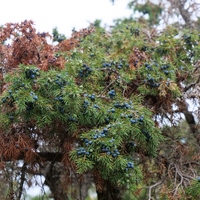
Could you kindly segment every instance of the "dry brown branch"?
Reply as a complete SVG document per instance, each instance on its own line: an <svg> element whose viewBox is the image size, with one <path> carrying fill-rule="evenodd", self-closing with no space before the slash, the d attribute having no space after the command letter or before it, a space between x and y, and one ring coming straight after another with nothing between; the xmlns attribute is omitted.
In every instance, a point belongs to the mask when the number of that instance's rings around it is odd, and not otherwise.
<svg viewBox="0 0 200 200"><path fill-rule="evenodd" d="M152 196L152 189L160 185L161 185L164 180L164 177L163 179L150 186L147 187L148 190L149 188L148 195L148 200L152 200L153 199Z"/></svg>

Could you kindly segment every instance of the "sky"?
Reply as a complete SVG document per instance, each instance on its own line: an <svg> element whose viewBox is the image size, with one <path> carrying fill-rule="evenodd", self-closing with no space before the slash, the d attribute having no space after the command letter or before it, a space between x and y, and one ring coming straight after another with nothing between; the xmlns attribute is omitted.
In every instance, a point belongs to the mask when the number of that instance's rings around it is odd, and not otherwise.
<svg viewBox="0 0 200 200"><path fill-rule="evenodd" d="M128 17L131 15L131 11L127 7L127 5L130 0L115 0L114 6L110 0L46 0L5 0L1 2L0 25L10 22L21 22L25 20L33 20L36 28L40 32L47 32L52 33L52 28L57 27L59 32L66 35L67 37L71 35L71 31L74 27L77 30L88 27L89 23L95 21L95 19L102 19L102 25L112 25L113 19Z"/></svg>
<svg viewBox="0 0 200 200"><path fill-rule="evenodd" d="M0 21L0 25L12 22L13 23L19 23L25 20L33 20L35 25L36 30L39 32L47 32L52 33L53 28L57 27L59 32L66 35L68 37L70 37L72 28L74 28L77 30L88 27L89 23L94 22L97 18L102 20L102 25L112 25L114 19L128 17L133 13L127 8L127 5L130 0L115 0L114 6L110 0L2 0L1 2ZM35 187L28 190L28 194L36 195L41 193L41 188Z"/></svg>

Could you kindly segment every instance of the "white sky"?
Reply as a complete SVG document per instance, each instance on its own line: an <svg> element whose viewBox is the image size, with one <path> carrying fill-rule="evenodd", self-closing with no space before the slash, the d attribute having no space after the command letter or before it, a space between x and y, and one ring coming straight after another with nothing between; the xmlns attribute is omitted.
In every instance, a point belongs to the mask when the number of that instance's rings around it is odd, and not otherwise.
<svg viewBox="0 0 200 200"><path fill-rule="evenodd" d="M114 6L110 0L46 0L3 0L1 2L0 21L0 25L10 22L20 22L25 20L25 19L34 21L36 29L40 32L47 32L52 33L52 29L55 27L58 27L58 31L66 36L70 36L72 28L75 27L77 30L88 27L89 22L94 22L95 19L102 19L102 25L106 24L111 26L113 19L127 17L131 16L131 11L127 7L129 0L116 0Z"/></svg>

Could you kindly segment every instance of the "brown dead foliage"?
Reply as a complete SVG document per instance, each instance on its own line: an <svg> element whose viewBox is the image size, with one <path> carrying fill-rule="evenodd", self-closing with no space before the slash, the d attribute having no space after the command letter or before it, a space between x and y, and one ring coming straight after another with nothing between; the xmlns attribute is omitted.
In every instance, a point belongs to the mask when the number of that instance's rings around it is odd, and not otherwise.
<svg viewBox="0 0 200 200"><path fill-rule="evenodd" d="M25 20L24 22L20 23L9 23L4 25L0 31L0 62L3 67L8 71L14 68L17 68L19 64L30 65L34 65L43 70L48 70L54 68L63 69L66 61L63 56L56 57L55 54L61 50L68 51L72 49L77 45L77 41L73 38L65 40L60 44L56 46L48 43L48 39L52 40L52 36L48 33L42 32L44 33L37 33L35 28L33 26L33 21L29 21ZM13 41L11 43L5 44L11 40Z"/></svg>
<svg viewBox="0 0 200 200"><path fill-rule="evenodd" d="M35 147L36 147L35 141L31 139L28 135L22 134L10 134L6 135L1 135L0 140L0 146L1 146L0 150L1 160L3 161L18 160L21 158L23 158L26 162L33 163L36 157Z"/></svg>
<svg viewBox="0 0 200 200"><path fill-rule="evenodd" d="M134 70L141 66L144 62L148 60L148 55L146 55L146 53L142 51L141 51L137 48L133 48L133 52L131 53L129 57L129 61L128 62L131 70Z"/></svg>
<svg viewBox="0 0 200 200"><path fill-rule="evenodd" d="M74 31L72 34L72 38L77 39L81 39L79 38L86 37L88 35L89 35L95 31L95 28L93 27L89 27L91 28L84 28L79 31Z"/></svg>

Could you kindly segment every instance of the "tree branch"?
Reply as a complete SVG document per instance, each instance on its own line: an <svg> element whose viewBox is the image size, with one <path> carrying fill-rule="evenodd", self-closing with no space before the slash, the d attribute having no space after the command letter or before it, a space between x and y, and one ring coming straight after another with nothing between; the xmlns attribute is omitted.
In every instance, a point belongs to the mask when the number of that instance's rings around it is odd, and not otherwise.
<svg viewBox="0 0 200 200"><path fill-rule="evenodd" d="M26 167L27 165L25 161L24 163L21 170L21 176L20 181L21 179L19 190L19 194L17 198L19 200L20 200L22 195L24 182L25 182L25 177Z"/></svg>
<svg viewBox="0 0 200 200"><path fill-rule="evenodd" d="M189 89L193 87L200 82L200 75L197 80L195 81L197 82L192 83L184 88L184 92L188 91Z"/></svg>
<svg viewBox="0 0 200 200"><path fill-rule="evenodd" d="M32 161L36 163L41 163L41 161L50 161L61 162L63 158L64 154L60 152L33 152L33 156ZM15 157L15 161L20 160L25 160L25 156L26 157L24 153L21 153L16 159ZM13 158L12 157L8 158L8 157L5 158L3 154L2 156L2 161L6 162L13 161Z"/></svg>
<svg viewBox="0 0 200 200"><path fill-rule="evenodd" d="M187 0L179 0L173 1L175 0L169 0L170 4L172 5L171 7L176 10L177 13L177 10L180 14L182 18L185 22L185 27L188 28L193 29L194 27L194 23L192 21L191 17L191 13L189 11L189 7L188 9L184 8L186 7ZM195 3L191 4L190 2L189 6L193 6L197 4Z"/></svg>
<svg viewBox="0 0 200 200"><path fill-rule="evenodd" d="M152 200L151 193L152 193L152 189L157 186L161 184L162 184L162 183L164 179L164 178L158 182L156 182L156 183L152 185L147 187L148 188L149 188L148 196L148 200Z"/></svg>

